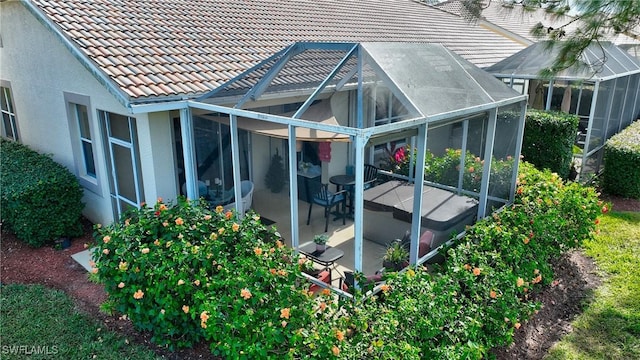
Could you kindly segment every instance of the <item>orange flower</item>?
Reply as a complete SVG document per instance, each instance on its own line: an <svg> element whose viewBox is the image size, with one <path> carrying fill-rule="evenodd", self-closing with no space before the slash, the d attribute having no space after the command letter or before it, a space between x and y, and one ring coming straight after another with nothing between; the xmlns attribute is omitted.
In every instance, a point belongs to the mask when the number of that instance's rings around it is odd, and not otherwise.
<svg viewBox="0 0 640 360"><path fill-rule="evenodd" d="M201 282L199 281L201 280L195 280L193 283L197 286L199 286Z"/></svg>
<svg viewBox="0 0 640 360"><path fill-rule="evenodd" d="M95 263L92 259L91 261L90 259L89 264L91 267L95 267Z"/></svg>
<svg viewBox="0 0 640 360"><path fill-rule="evenodd" d="M269 270L272 275L276 275L277 273L276 269L273 269L273 268Z"/></svg>
<svg viewBox="0 0 640 360"><path fill-rule="evenodd" d="M86 243L83 244L84 249L90 248L88 247L90 246Z"/></svg>
<svg viewBox="0 0 640 360"><path fill-rule="evenodd" d="M178 286L183 285L185 283L184 280L180 279L179 279L177 283Z"/></svg>
<svg viewBox="0 0 640 360"><path fill-rule="evenodd" d="M108 244L111 239L110 236L106 235L108 236L104 236L103 238L103 242L106 244L107 242Z"/></svg>
<svg viewBox="0 0 640 360"><path fill-rule="evenodd" d="M232 226L232 230L235 232L238 232L240 227L240 225L236 223L235 222Z"/></svg>
<svg viewBox="0 0 640 360"><path fill-rule="evenodd" d="M163 227L167 227L169 225L167 221L165 221L162 223Z"/></svg>
<svg viewBox="0 0 640 360"><path fill-rule="evenodd" d="M208 214L204 216L204 220L207 221L211 219L213 217L209 214Z"/></svg>
<svg viewBox="0 0 640 360"><path fill-rule="evenodd" d="M98 269L96 268L92 268L91 272L94 274L97 274L98 273Z"/></svg>
<svg viewBox="0 0 640 360"><path fill-rule="evenodd" d="M332 348L332 352L334 356L338 356L340 353L340 349L336 346L334 345Z"/></svg>
<svg viewBox="0 0 640 360"><path fill-rule="evenodd" d="M143 293L140 289L136 291L133 296L135 300L136 299L140 299L143 298L144 294L144 291Z"/></svg>
<svg viewBox="0 0 640 360"><path fill-rule="evenodd" d="M128 268L128 263L126 262L120 262L118 267L120 271L126 271Z"/></svg>
<svg viewBox="0 0 640 360"><path fill-rule="evenodd" d="M124 282L120 282L118 285L118 288L122 289L125 285Z"/></svg>
<svg viewBox="0 0 640 360"><path fill-rule="evenodd" d="M523 242L524 244L528 244L530 242L530 238L526 237L524 237Z"/></svg>
<svg viewBox="0 0 640 360"><path fill-rule="evenodd" d="M477 267L476 266L473 270L473 274L476 276L479 276L481 272L481 269Z"/></svg>
<svg viewBox="0 0 640 360"><path fill-rule="evenodd" d="M516 322L514 325L515 328L518 329L522 326L521 325L519 322Z"/></svg>
<svg viewBox="0 0 640 360"><path fill-rule="evenodd" d="M520 287L524 285L524 280L521 278L519 276L516 283L518 287Z"/></svg>
<svg viewBox="0 0 640 360"><path fill-rule="evenodd" d="M211 233L209 237L210 240L216 240L218 235L215 233Z"/></svg>
<svg viewBox="0 0 640 360"><path fill-rule="evenodd" d="M390 286L388 284L384 284L380 286L380 287L384 294L385 293L390 290Z"/></svg>
<svg viewBox="0 0 640 360"><path fill-rule="evenodd" d="M471 268L472 267L468 264L464 264L464 266L463 266L465 270L470 270Z"/></svg>
<svg viewBox="0 0 640 360"><path fill-rule="evenodd" d="M221 236L225 231L225 228L219 228L218 231L218 232Z"/></svg>
<svg viewBox="0 0 640 360"><path fill-rule="evenodd" d="M140 251L144 254L146 254L150 252L150 249L148 248L144 248Z"/></svg>
<svg viewBox="0 0 640 360"><path fill-rule="evenodd" d="M287 321L282 320L284 321L281 322L281 326L284 327L286 327L287 323L288 325Z"/></svg>
<svg viewBox="0 0 640 360"><path fill-rule="evenodd" d="M189 313L190 308L188 307L190 306L184 305L183 304L182 309L184 313Z"/></svg>
<svg viewBox="0 0 640 360"><path fill-rule="evenodd" d="M215 212L218 213L222 213L224 209L221 205L219 205L215 208Z"/></svg>
<svg viewBox="0 0 640 360"><path fill-rule="evenodd" d="M245 288L241 290L241 297L242 297L246 300L247 300L252 297L252 295L250 291L246 288Z"/></svg>
<svg viewBox="0 0 640 360"><path fill-rule="evenodd" d="M225 216L227 220L231 219L233 214L232 213L231 211L227 211L225 215Z"/></svg>
<svg viewBox="0 0 640 360"><path fill-rule="evenodd" d="M535 284L541 282L542 278L542 276L540 275L537 276L531 281Z"/></svg>
<svg viewBox="0 0 640 360"><path fill-rule="evenodd" d="M168 208L165 204L161 204L159 207L160 212L161 211L164 211L168 209Z"/></svg>
<svg viewBox="0 0 640 360"><path fill-rule="evenodd" d="M281 276L286 276L287 274L286 270L280 269L279 271L278 269L278 274Z"/></svg>
<svg viewBox="0 0 640 360"><path fill-rule="evenodd" d="M490 298L495 299L497 296L496 292L493 290L491 290L489 296L490 294Z"/></svg>
<svg viewBox="0 0 640 360"><path fill-rule="evenodd" d="M328 296L332 293L331 292L328 288L324 288L322 291L322 295Z"/></svg>
<svg viewBox="0 0 640 360"><path fill-rule="evenodd" d="M284 308L280 310L280 318L289 319L290 315L290 308Z"/></svg>
<svg viewBox="0 0 640 360"><path fill-rule="evenodd" d="M163 199L162 197L158 197L157 199L157 203L162 203Z"/></svg>
<svg viewBox="0 0 640 360"><path fill-rule="evenodd" d="M207 311L203 311L200 315L201 323L201 327L206 329L207 325L206 323L210 316L208 315Z"/></svg>
<svg viewBox="0 0 640 360"><path fill-rule="evenodd" d="M259 256L262 255L263 251L260 247L256 247L255 249L254 247L254 251L255 255Z"/></svg>
<svg viewBox="0 0 640 360"><path fill-rule="evenodd" d="M344 340L344 332L339 330L336 330L336 336L337 340L342 341Z"/></svg>
<svg viewBox="0 0 640 360"><path fill-rule="evenodd" d="M104 249L103 252L103 254L108 255L110 251L108 250L110 249Z"/></svg>
<svg viewBox="0 0 640 360"><path fill-rule="evenodd" d="M473 173L475 171L474 167L471 167L467 170L471 173Z"/></svg>
<svg viewBox="0 0 640 360"><path fill-rule="evenodd" d="M157 239L154 241L154 245L159 246L160 246L160 242L159 239Z"/></svg>
<svg viewBox="0 0 640 360"><path fill-rule="evenodd" d="M327 306L325 302L321 302L319 305L320 310L323 311L325 310Z"/></svg>
<svg viewBox="0 0 640 360"><path fill-rule="evenodd" d="M285 245L281 242L283 241L278 240L276 242L276 246L279 248L281 248Z"/></svg>
<svg viewBox="0 0 640 360"><path fill-rule="evenodd" d="M600 222L600 219L598 218L595 219L595 223L597 226Z"/></svg>
<svg viewBox="0 0 640 360"><path fill-rule="evenodd" d="M608 205L604 205L602 208L602 213L604 214L608 212L609 210L607 206Z"/></svg>
<svg viewBox="0 0 640 360"><path fill-rule="evenodd" d="M184 220L180 217L179 217L175 220L175 224L178 225L182 225L184 224Z"/></svg>

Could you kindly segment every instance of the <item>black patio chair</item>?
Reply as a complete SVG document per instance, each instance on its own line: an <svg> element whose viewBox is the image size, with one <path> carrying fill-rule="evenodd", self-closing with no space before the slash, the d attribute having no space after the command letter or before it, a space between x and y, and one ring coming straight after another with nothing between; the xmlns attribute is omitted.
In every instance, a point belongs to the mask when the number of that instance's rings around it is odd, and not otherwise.
<svg viewBox="0 0 640 360"><path fill-rule="evenodd" d="M325 226L324 232L327 232L328 228L329 216L331 215L331 211L335 206L338 217L342 217L343 221L343 225L346 224L346 190L342 190L334 193L328 190L328 184L321 184L319 190L310 198L310 202L308 214L307 225L309 225L313 204L319 205L324 208ZM340 205L342 205L342 211L340 211Z"/></svg>
<svg viewBox="0 0 640 360"><path fill-rule="evenodd" d="M365 190L375 186L377 181L378 171L379 170L376 166L368 164L364 164L364 188Z"/></svg>

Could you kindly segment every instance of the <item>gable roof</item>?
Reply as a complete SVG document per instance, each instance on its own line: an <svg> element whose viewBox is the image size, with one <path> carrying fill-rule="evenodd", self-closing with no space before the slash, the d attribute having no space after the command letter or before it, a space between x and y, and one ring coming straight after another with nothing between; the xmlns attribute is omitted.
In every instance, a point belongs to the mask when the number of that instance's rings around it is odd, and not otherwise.
<svg viewBox="0 0 640 360"><path fill-rule="evenodd" d="M478 66L488 66L522 49L522 45L475 25L467 23L464 19L411 0L259 0L177 0L169 1L147 0L103 0L81 1L55 0L35 0L26 4L33 13L86 56L89 64L98 68L121 90L129 102L140 102L185 96L195 97L211 90L293 43L299 41L328 41L359 42L363 41L428 42L440 43Z"/></svg>
<svg viewBox="0 0 640 360"><path fill-rule="evenodd" d="M602 81L635 74L640 74L640 61L618 47L608 42L593 43L582 53L578 62L570 67L561 71L554 76L555 79L570 80L595 80ZM559 47L547 42L539 42L487 68L486 71L491 73L498 77L510 77L534 79L540 78L540 71L551 66L559 51Z"/></svg>

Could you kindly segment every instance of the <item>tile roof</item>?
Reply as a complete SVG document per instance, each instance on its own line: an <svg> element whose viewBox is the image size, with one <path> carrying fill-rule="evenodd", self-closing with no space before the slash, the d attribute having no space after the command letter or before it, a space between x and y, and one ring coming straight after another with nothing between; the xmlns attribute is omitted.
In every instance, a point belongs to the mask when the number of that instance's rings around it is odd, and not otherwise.
<svg viewBox="0 0 640 360"><path fill-rule="evenodd" d="M578 29L580 25L580 21L571 23L574 18L568 16L558 17L546 12L544 9L537 9L524 11L522 5L506 3L499 1L490 1L487 8L482 11L482 17L487 21L496 25L532 42L536 42L540 40L530 34L531 29L538 23L557 28L566 24L565 30L570 33ZM460 0L449 0L433 6L464 18L468 16ZM637 43L637 41L625 35L620 34L618 35L612 35L607 39L615 44Z"/></svg>
<svg viewBox="0 0 640 360"><path fill-rule="evenodd" d="M90 0L34 0L33 2L50 21L120 87L133 101L166 96L197 96L216 87L296 41L332 41L353 42L372 41L427 42L441 43L478 66L488 66L520 50L523 46L492 32L467 22L462 18L411 0L218 0Z"/></svg>

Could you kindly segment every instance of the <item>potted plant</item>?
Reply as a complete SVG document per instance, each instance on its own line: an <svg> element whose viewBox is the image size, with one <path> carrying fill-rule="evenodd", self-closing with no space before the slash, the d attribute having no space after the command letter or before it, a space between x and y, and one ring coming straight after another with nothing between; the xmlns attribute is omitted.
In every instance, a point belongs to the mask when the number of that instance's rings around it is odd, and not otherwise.
<svg viewBox="0 0 640 360"><path fill-rule="evenodd" d="M316 245L316 252L321 253L325 251L326 249L326 244L328 240L328 236L323 234L319 235L315 235L313 239L313 241Z"/></svg>
<svg viewBox="0 0 640 360"><path fill-rule="evenodd" d="M274 193L279 193L283 189L285 180L285 175L284 171L283 160L279 153L276 147L276 151L272 158L270 166L266 174L265 179L265 185Z"/></svg>
<svg viewBox="0 0 640 360"><path fill-rule="evenodd" d="M397 271L401 270L408 265L409 253L400 240L397 240L390 244L387 248L383 257L383 267L390 270Z"/></svg>

